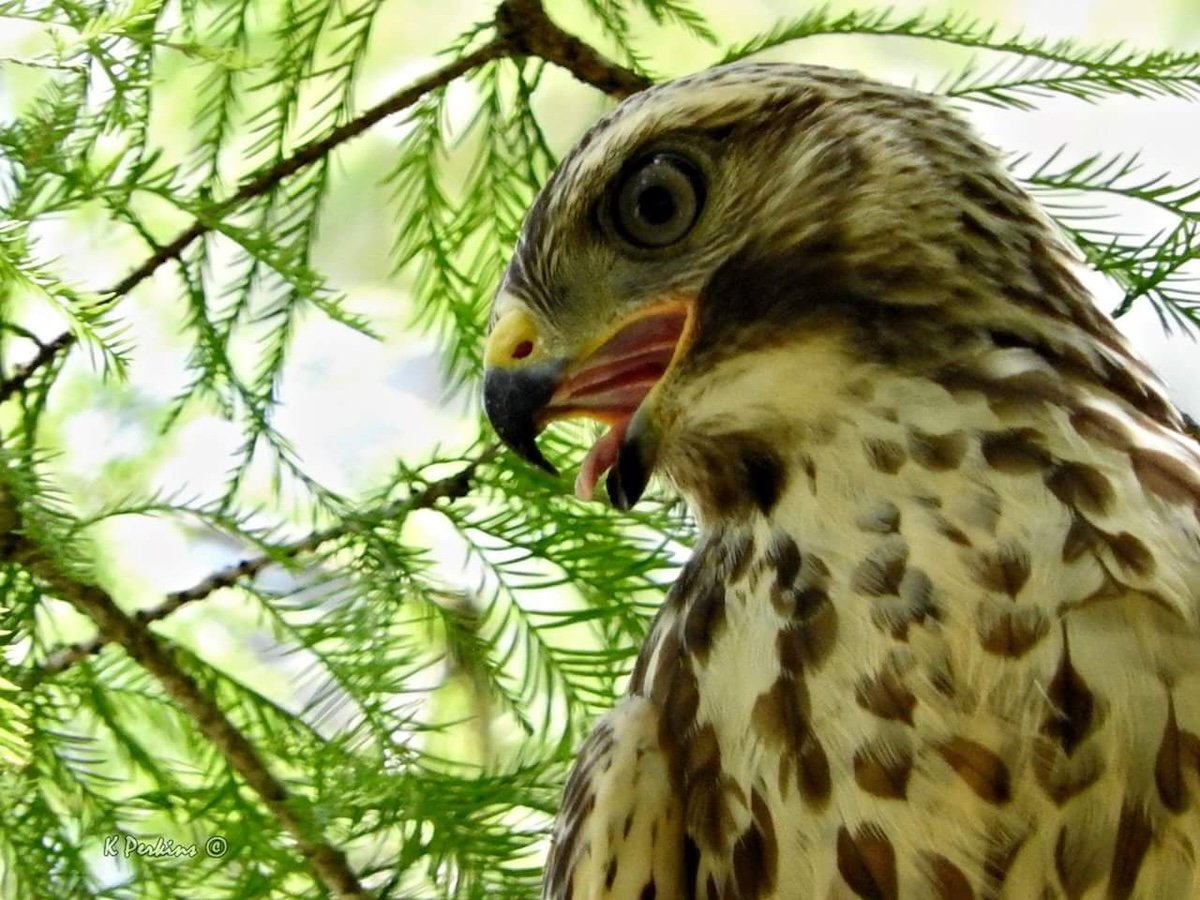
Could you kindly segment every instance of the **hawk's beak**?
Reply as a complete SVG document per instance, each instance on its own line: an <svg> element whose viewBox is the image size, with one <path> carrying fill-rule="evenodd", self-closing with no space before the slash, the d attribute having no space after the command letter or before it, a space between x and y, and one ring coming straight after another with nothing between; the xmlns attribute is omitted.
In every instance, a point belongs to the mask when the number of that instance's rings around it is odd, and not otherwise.
<svg viewBox="0 0 1200 900"><path fill-rule="evenodd" d="M512 309L496 322L485 347L484 409L501 439L518 455L547 472L556 473L536 444L536 437L550 420L587 416L612 426L586 455L574 487L578 497L590 500L599 477L608 469L606 485L613 504L625 510L633 506L642 495L657 458L658 434L648 397L683 350L690 323L691 303L675 299L641 308L575 354L555 357L544 352L536 322L525 309Z"/></svg>
<svg viewBox="0 0 1200 900"><path fill-rule="evenodd" d="M540 358L540 339L535 322L526 311L518 309L509 312L497 321L485 343L484 410L501 440L520 457L552 475L558 471L542 454L535 440L544 425L540 416L557 389L566 366L565 360Z"/></svg>

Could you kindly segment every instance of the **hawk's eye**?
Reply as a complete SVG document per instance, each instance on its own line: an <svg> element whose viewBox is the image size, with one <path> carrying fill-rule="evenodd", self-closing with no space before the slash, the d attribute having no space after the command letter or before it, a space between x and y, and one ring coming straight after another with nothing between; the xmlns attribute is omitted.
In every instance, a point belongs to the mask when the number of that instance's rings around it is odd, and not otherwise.
<svg viewBox="0 0 1200 900"><path fill-rule="evenodd" d="M661 248L677 242L688 234L698 217L704 201L704 185L699 170L691 162L676 154L658 153L643 160L626 173L618 184L613 203L612 220L619 235L633 245L643 248Z"/></svg>

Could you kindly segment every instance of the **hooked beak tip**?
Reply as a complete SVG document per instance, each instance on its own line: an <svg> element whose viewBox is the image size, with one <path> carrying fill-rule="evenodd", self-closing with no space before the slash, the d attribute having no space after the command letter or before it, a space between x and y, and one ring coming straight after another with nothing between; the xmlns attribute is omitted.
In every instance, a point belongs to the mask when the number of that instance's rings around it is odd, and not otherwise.
<svg viewBox="0 0 1200 900"><path fill-rule="evenodd" d="M548 474L557 475L559 471L544 457L535 440L541 429L539 414L549 401L561 378L563 363L556 359L520 368L489 367L485 372L483 398L485 412L502 442L520 457Z"/></svg>
<svg viewBox="0 0 1200 900"><path fill-rule="evenodd" d="M646 407L640 407L634 416L623 438L614 464L607 475L605 485L610 501L614 507L627 512L636 505L643 495L656 464L658 455L658 440L657 431L650 420L650 414Z"/></svg>

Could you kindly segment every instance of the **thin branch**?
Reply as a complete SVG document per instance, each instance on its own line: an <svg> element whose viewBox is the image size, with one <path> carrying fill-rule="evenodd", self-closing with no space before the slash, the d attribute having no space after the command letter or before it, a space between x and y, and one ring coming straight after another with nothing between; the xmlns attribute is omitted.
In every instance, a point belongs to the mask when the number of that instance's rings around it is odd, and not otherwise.
<svg viewBox="0 0 1200 900"><path fill-rule="evenodd" d="M510 45L502 39L496 39L469 54L451 62L394 94L354 119L333 129L326 135L302 146L290 156L246 180L235 193L212 207L206 221L195 221L166 244L161 245L139 265L102 294L111 302L129 293L169 261L180 259L183 253L193 242L213 230L212 222L228 215L248 200L264 194L283 180L325 157L338 146L360 135L378 122L411 106L427 93L440 88L480 66L511 53ZM62 332L40 349L36 355L0 384L0 404L22 389L32 375L75 344L78 340L71 332Z"/></svg>
<svg viewBox="0 0 1200 900"><path fill-rule="evenodd" d="M497 10L495 21L497 34L515 54L538 57L566 70L581 82L590 85L615 98L622 99L651 86L652 82L643 76L606 58L580 39L563 30L548 17L540 0L506 0Z"/></svg>
<svg viewBox="0 0 1200 900"><path fill-rule="evenodd" d="M40 345L36 355L17 368L13 375L0 382L0 403L7 401L12 395L24 388L28 381L36 372L49 363L61 352L75 343L75 336L69 332L63 332L51 341Z"/></svg>
<svg viewBox="0 0 1200 900"><path fill-rule="evenodd" d="M214 572L189 588L167 594L162 603L135 613L132 618L140 628L165 619L182 607L256 576L267 568L315 551L327 543L354 533L362 528L360 519L313 532L298 540L281 546L272 553L248 558ZM368 517L374 519L388 519L400 517L414 510L431 508L440 500L462 499L470 492L477 467L495 457L499 448L494 444L488 446L472 461L454 474L430 483L425 488L409 497L380 507ZM37 680L59 674L82 660L99 653L111 640L102 630L95 638L59 647L49 653L46 661L37 670Z"/></svg>
<svg viewBox="0 0 1200 900"><path fill-rule="evenodd" d="M177 663L168 645L141 623L118 607L110 594L96 586L78 581L60 571L37 544L24 535L9 533L8 551L13 559L96 624L104 641L119 644L136 662L154 676L168 696L193 720L200 731L259 797L293 839L299 852L307 859L316 877L334 897L349 898L370 896L351 869L343 851L329 843L311 817L270 770L246 735L240 731L190 674ZM9 519L17 515L9 510Z"/></svg>

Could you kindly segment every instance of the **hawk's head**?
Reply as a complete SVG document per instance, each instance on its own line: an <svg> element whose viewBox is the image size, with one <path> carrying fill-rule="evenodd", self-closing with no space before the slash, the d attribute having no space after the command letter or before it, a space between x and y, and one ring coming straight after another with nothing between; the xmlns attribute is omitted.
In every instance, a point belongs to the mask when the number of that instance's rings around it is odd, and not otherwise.
<svg viewBox="0 0 1200 900"><path fill-rule="evenodd" d="M576 493L588 498L605 469L612 502L626 508L636 502L655 468L688 489L697 460L711 482L714 467L737 466L747 489L768 504L776 481L770 443L797 442L826 423L879 373L943 373L993 347L1015 348L1101 374L1106 366L1127 367L1125 346L1070 273L1068 255L1035 205L1006 175L991 150L935 98L835 70L795 65L739 64L701 73L636 94L593 127L563 161L534 204L497 297L486 352L485 408L501 437L522 456L549 469L535 443L536 434L553 419L588 415L612 426L586 456Z"/></svg>

